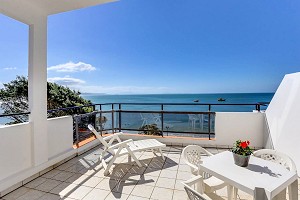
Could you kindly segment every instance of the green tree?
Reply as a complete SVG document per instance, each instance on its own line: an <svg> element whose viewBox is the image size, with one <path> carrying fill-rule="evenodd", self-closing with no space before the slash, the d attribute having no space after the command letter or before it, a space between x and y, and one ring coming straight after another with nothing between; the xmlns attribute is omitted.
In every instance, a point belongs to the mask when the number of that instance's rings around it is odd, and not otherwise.
<svg viewBox="0 0 300 200"><path fill-rule="evenodd" d="M28 112L28 79L23 76L17 76L16 79L8 83L3 84L4 86L0 91L0 102L2 102L0 107L4 111L3 114L19 113ZM83 99L80 95L81 93L64 86L59 85L55 83L47 82L47 109L51 110L59 108L62 108L87 105L91 104L91 101ZM48 113L48 117L54 117L61 116L69 114L82 113L88 112L92 110L92 108L85 108L78 110L72 110ZM29 120L27 115L18 115L9 117L13 120L11 123L21 123Z"/></svg>

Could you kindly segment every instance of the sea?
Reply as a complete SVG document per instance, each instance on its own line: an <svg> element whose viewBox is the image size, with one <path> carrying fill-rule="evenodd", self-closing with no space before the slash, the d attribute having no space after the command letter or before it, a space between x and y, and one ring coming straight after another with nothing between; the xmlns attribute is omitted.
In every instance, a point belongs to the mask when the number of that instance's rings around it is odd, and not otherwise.
<svg viewBox="0 0 300 200"><path fill-rule="evenodd" d="M94 104L116 103L122 103L122 110L141 110L156 111L161 109L161 105L149 105L150 104L156 104L160 103L169 104L186 104L184 105L164 105L164 110L167 111L196 111L194 112L208 111L209 107L201 104L219 104L217 105L212 105L210 110L216 112L251 112L255 109L255 105L224 105L227 104L255 104L259 102L270 102L275 94L273 93L229 93L207 94L149 94L127 95L119 95L97 94L88 94L84 93L86 94L81 94L82 97L89 100ZM0 126L10 121L9 118L0 117ZM103 110L107 109L108 110L112 109L110 104L106 106L102 106ZM260 110L266 110L267 106L262 106ZM224 101L218 101L221 97ZM146 105L140 105L143 103L148 104ZM133 105L134 103L138 103L138 105ZM0 108L0 114L3 112Z"/></svg>
<svg viewBox="0 0 300 200"><path fill-rule="evenodd" d="M160 122L161 115L157 114L159 119L155 122L155 116L149 114L126 112L127 111L161 111L163 103L163 110L170 112L163 114L163 130L169 135L177 136L202 137L209 137L209 119L211 120L210 127L210 132L214 133L214 115L210 115L204 114L186 114L186 112L204 112L208 111L217 112L252 112L256 109L255 104L260 102L264 102L264 105L260 106L262 111L267 109L267 102L271 101L275 93L220 93L218 94L155 94L133 95L115 95L93 94L82 94L83 98L90 100L95 104L114 103L115 105L114 110L119 109L119 104L121 104L122 115L121 125L123 130L132 133L137 133L129 130L139 130L144 124L157 124L159 129L162 130L161 120ZM110 118L112 119L110 114L106 114L107 119L109 119L105 124L104 129L108 129L112 126ZM111 110L111 105L102 106L102 110ZM253 104L251 105L226 105L228 104ZM171 111L180 111L184 113L177 113ZM118 122L113 123L118 125ZM224 101L219 101L221 99Z"/></svg>
<svg viewBox="0 0 300 200"><path fill-rule="evenodd" d="M155 103L160 103L193 104L191 105L184 105L164 106L164 110L168 110L189 111L207 111L209 106L200 104L220 104L211 106L211 111L220 112L251 112L255 109L254 105L249 106L247 105L231 105L229 106L224 104L255 104L259 102L270 102L274 95L274 93L219 93L217 94L151 94L129 95L116 95L94 94L82 94L81 96L86 99L91 100L93 104L114 103L144 103L148 104ZM160 105L155 106L135 105L125 105L128 109L139 110L154 110L161 109ZM264 110L268 107L262 105L261 109ZM221 97L224 101L218 101Z"/></svg>

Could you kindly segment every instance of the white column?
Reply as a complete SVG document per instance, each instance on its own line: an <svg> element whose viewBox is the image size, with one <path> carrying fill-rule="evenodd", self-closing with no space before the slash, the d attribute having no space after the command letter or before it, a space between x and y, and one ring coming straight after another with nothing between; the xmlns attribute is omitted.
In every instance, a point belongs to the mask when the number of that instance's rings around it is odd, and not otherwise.
<svg viewBox="0 0 300 200"><path fill-rule="evenodd" d="M32 164L36 166L45 162L48 161L48 149L47 126L47 16L41 16L36 19L34 24L29 25L29 56L28 87L29 109L31 113L29 119L31 125L32 145Z"/></svg>

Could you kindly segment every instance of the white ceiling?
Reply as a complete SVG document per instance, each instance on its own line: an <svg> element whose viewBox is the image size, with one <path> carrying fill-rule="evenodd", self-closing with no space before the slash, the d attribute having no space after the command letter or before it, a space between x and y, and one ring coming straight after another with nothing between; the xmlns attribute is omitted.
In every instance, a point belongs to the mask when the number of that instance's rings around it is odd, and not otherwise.
<svg viewBox="0 0 300 200"><path fill-rule="evenodd" d="M116 1L114 0L0 0L0 13L1 13L22 22L28 24L33 24L38 17L42 16L46 16L59 13L78 9L97 5L109 2Z"/></svg>

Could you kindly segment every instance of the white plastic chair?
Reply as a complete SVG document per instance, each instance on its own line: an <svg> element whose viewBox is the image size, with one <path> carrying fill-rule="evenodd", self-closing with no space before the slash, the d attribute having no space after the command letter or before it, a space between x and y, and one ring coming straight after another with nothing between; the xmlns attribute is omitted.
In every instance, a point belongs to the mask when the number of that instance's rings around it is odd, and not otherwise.
<svg viewBox="0 0 300 200"><path fill-rule="evenodd" d="M155 155L155 151L159 151L162 157L164 160L164 156L161 149L162 147L166 147L166 145L154 139L150 139L134 141L132 139L126 140L122 142L119 136L123 134L122 132L116 133L112 135L106 137L102 137L95 129L90 123L88 126L89 130L93 132L96 136L99 141L103 144L104 148L105 149L101 152L100 159L105 170L103 175L107 175L109 174L109 170L112 166L117 157L123 156L124 155L128 155L128 162L131 162L131 156L140 168L142 165L134 154L134 152L138 152L147 150L151 149ZM112 155L109 159L105 160L105 158L106 154L110 154ZM111 144L115 141L118 142L115 144Z"/></svg>
<svg viewBox="0 0 300 200"><path fill-rule="evenodd" d="M147 113L140 113L141 118L143 121L141 126L143 126L149 124L156 124L157 126L161 126L161 121L160 116L159 114Z"/></svg>
<svg viewBox="0 0 300 200"><path fill-rule="evenodd" d="M275 151L277 150L267 149L262 149L254 152L253 153L254 156L276 163L277 163L284 166L284 167L290 171L297 173L297 169L295 164L293 160L287 155L281 152ZM282 192L278 194L277 198L280 199L286 199L286 190L283 190ZM292 199L291 194L291 186L288 186L289 199Z"/></svg>
<svg viewBox="0 0 300 200"><path fill-rule="evenodd" d="M195 114L188 114L189 120L189 124L191 125L192 129L195 129L196 127L196 123L198 120L200 124L200 118Z"/></svg>
<svg viewBox="0 0 300 200"><path fill-rule="evenodd" d="M191 200L212 200L209 196L205 195L201 189L204 188L200 185L203 181L203 177L200 175L198 175L186 181L182 182L182 183L184 186L184 188L188 196L188 199ZM214 200L218 200L220 199L224 200L220 196L214 195Z"/></svg>
<svg viewBox="0 0 300 200"><path fill-rule="evenodd" d="M200 175L202 178L203 183L201 184L200 184L202 188L199 190L207 193L211 193L223 188L227 186L228 197L229 196L230 198L232 191L232 187L223 181L205 172L201 171L200 165L203 161L201 160L202 156L210 156L214 155L212 154L200 146L196 145L187 145L183 150L182 155L186 164L190 166L192 175L193 176L191 177ZM236 200L237 196L237 189L234 188L234 197Z"/></svg>

